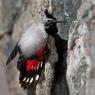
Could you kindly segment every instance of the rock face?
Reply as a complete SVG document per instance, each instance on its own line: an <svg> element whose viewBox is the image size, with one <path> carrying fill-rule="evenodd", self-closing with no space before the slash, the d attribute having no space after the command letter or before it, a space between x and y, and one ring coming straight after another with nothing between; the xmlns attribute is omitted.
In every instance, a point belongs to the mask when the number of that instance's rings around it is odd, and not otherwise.
<svg viewBox="0 0 95 95"><path fill-rule="evenodd" d="M76 20L71 26L69 34L68 45L68 55L67 60L68 66L67 73L67 77L70 93L70 95L94 95L95 93L95 64L94 60L95 52L94 54L95 48L95 42L94 44L95 36L95 6L93 1L95 0L92 0L92 2L87 1L86 0L80 8L79 10L80 14L78 13L78 16L79 20Z"/></svg>
<svg viewBox="0 0 95 95"><path fill-rule="evenodd" d="M83 32L87 30L86 24L85 26L85 23L84 23L77 21L76 22L75 21L73 25L75 26L71 26L74 28L69 32L71 32L69 36L70 40L69 38L68 49L68 54L67 61L68 65L67 74L67 78L69 86L70 91L70 95L85 95L85 91L86 79L86 74L87 68L88 66L86 57L84 49L85 48L84 44L86 44L82 41L84 41L84 38L85 32Z"/></svg>
<svg viewBox="0 0 95 95"><path fill-rule="evenodd" d="M94 95L95 93L95 63L94 57L95 55L94 50L95 52L95 41L94 43L95 37L95 1L93 0L0 0L0 71L2 68L2 73L1 71L0 75L5 74L1 80L6 86L5 90L10 94L8 95L61 95ZM49 7L50 5L50 1L52 6L54 15L58 20L61 20L66 17L64 15L67 13L73 22L63 25L65 24L58 24L59 34L64 39L64 47L63 46L64 53L62 62L59 62L59 64L55 63L56 59L57 61L58 56L55 52L57 51L54 47L54 40L51 36L49 39L50 40L48 45L51 49L52 53L51 54L50 59L53 59L51 63L48 62L45 67L45 71L43 72L42 76L44 76L39 82L36 88L33 88L27 92L22 89L21 88L18 82L18 73L15 66L11 63L7 68L5 65L8 56L16 43L20 37L21 33L33 23L45 18L43 11L44 9ZM68 40L68 50L65 41ZM3 81L3 78L8 81ZM2 93L4 93L3 90Z"/></svg>

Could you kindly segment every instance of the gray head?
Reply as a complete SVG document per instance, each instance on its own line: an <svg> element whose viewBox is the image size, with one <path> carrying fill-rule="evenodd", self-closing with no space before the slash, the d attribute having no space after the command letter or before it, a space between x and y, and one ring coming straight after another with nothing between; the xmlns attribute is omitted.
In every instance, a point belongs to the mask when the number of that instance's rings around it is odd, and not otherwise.
<svg viewBox="0 0 95 95"><path fill-rule="evenodd" d="M58 32L57 23L61 23L65 24L70 22L70 20L69 15L65 14L64 19L62 21L58 21L53 15L53 12L49 12L46 8L44 12L44 13L46 17L44 24L46 32L51 35L54 36L54 34Z"/></svg>
<svg viewBox="0 0 95 95"><path fill-rule="evenodd" d="M46 17L44 24L45 28L45 29L48 34L53 36L54 34L58 32L57 23L56 24L57 21L55 17L54 18L53 13L49 13L47 9L46 8L44 12Z"/></svg>

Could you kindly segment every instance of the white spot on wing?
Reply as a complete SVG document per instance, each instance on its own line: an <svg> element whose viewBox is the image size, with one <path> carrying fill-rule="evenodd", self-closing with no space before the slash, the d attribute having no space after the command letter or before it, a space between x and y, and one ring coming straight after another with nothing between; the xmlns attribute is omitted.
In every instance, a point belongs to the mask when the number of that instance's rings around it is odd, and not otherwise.
<svg viewBox="0 0 95 95"><path fill-rule="evenodd" d="M33 76L30 81L31 84L33 81Z"/></svg>
<svg viewBox="0 0 95 95"><path fill-rule="evenodd" d="M40 65L41 64L38 64L37 69L38 70Z"/></svg>
<svg viewBox="0 0 95 95"><path fill-rule="evenodd" d="M28 78L26 82L30 81L29 80L29 78Z"/></svg>
<svg viewBox="0 0 95 95"><path fill-rule="evenodd" d="M36 75L36 78L34 79L38 80L39 79L39 75Z"/></svg>
<svg viewBox="0 0 95 95"><path fill-rule="evenodd" d="M23 80L24 82L26 80L26 76Z"/></svg>
<svg viewBox="0 0 95 95"><path fill-rule="evenodd" d="M43 63L42 61L40 64L40 67L42 67Z"/></svg>

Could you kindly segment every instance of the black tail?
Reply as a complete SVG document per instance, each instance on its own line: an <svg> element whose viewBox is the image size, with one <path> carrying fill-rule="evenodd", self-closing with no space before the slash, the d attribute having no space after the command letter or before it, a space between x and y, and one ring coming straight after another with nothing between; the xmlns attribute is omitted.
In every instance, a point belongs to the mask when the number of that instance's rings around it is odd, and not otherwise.
<svg viewBox="0 0 95 95"><path fill-rule="evenodd" d="M15 48L14 48L9 57L6 63L7 66L16 56L19 50L18 44L16 44Z"/></svg>

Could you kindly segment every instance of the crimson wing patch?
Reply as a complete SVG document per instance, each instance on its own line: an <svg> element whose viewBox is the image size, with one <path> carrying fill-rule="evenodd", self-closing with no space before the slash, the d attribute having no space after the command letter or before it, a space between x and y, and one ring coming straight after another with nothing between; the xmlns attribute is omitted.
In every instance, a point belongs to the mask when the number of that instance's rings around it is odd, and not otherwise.
<svg viewBox="0 0 95 95"><path fill-rule="evenodd" d="M26 58L22 53L19 46L17 45L19 44L17 44L10 55L7 61L6 65L8 65L16 56L18 52L20 55L18 59L17 65L17 69L18 69L20 73L19 78L19 83L21 84L21 88L22 87L25 89L29 88L33 86L37 86L36 85L38 82L40 78L42 71L44 68L46 60L47 60L50 53L49 49L46 47L46 48L44 47L39 49L35 55L34 55L30 58Z"/></svg>
<svg viewBox="0 0 95 95"><path fill-rule="evenodd" d="M45 65L45 57L44 50L40 49L36 55L38 56L34 56L32 57L27 59L23 56L20 56L17 64L17 67L20 72L19 79L19 83L21 84L21 88L22 87L25 89L27 89L31 87L36 85L38 82L41 75L41 73Z"/></svg>
<svg viewBox="0 0 95 95"><path fill-rule="evenodd" d="M26 61L26 64L22 65L23 66L21 71L20 72L19 81L21 85L21 87L23 87L25 89L29 88L36 85L38 82L42 71L44 67L45 63L44 61L40 61L35 59L31 60Z"/></svg>

